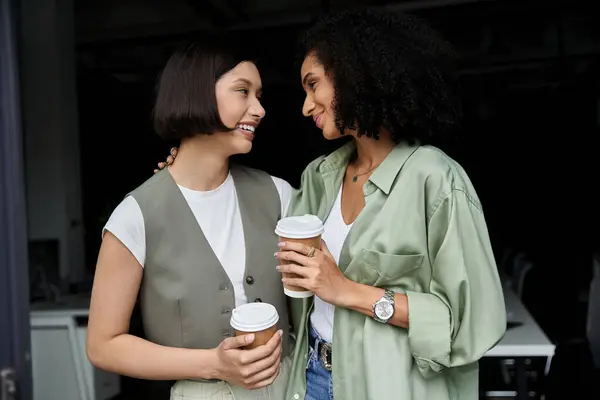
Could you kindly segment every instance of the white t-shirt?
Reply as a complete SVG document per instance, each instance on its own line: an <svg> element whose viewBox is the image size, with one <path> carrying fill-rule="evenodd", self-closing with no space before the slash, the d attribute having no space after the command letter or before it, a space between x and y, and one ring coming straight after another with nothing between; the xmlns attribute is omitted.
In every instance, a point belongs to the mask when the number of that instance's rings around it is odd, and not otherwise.
<svg viewBox="0 0 600 400"><path fill-rule="evenodd" d="M207 240L231 281L234 289L236 307L246 303L247 301L243 285L246 259L244 234L236 190L232 176L229 174L225 181L216 189L209 191L196 191L178 185L184 197L195 217ZM144 220L141 210L136 200L132 196L128 196L115 208L103 230L108 230L120 240L136 258L141 266L145 266L146 246ZM286 215L292 192L292 187L288 182L276 177L271 177L277 189L281 204L281 216ZM239 249L239 251L225 251L228 249Z"/></svg>
<svg viewBox="0 0 600 400"><path fill-rule="evenodd" d="M353 224L347 225L343 219L341 208L342 187L339 192L330 213L324 224L324 232L322 237L338 265L342 248L346 238ZM314 308L310 318L311 323L313 327L322 339L330 343L332 342L335 306L322 300L318 296L314 296Z"/></svg>

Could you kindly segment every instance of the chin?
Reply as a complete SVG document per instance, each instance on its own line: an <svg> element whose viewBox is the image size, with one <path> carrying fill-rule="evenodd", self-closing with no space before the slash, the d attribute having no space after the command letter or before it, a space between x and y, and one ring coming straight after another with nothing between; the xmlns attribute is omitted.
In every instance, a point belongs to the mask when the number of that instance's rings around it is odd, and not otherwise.
<svg viewBox="0 0 600 400"><path fill-rule="evenodd" d="M331 130L324 130L322 131L323 137L327 140L334 140L342 137L343 136L336 128L336 130L329 131Z"/></svg>
<svg viewBox="0 0 600 400"><path fill-rule="evenodd" d="M230 137L229 142L228 140L227 146L231 155L240 154L245 154L250 152L253 145L252 141L243 135L235 131Z"/></svg>
<svg viewBox="0 0 600 400"><path fill-rule="evenodd" d="M249 153L252 149L253 145L251 141L245 140L245 142L241 143L236 143L235 150L235 154L245 154Z"/></svg>

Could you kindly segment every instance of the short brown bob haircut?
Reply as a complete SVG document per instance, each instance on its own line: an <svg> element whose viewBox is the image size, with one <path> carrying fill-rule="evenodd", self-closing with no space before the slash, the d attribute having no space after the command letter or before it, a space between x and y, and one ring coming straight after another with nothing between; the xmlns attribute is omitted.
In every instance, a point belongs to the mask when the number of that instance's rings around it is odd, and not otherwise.
<svg viewBox="0 0 600 400"><path fill-rule="evenodd" d="M165 140L178 140L200 134L212 134L218 131L229 131L234 128L225 126L219 115L215 91L215 86L220 77L244 61L255 62L244 56L230 44L221 39L207 38L200 42L194 42L180 47L171 55L162 72L157 87L157 92L153 115L154 129Z"/></svg>

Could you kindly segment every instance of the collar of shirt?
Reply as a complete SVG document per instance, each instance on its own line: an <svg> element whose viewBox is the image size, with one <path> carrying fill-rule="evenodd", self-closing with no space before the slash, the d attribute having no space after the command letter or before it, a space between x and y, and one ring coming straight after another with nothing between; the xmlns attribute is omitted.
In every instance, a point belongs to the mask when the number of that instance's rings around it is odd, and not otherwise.
<svg viewBox="0 0 600 400"><path fill-rule="evenodd" d="M409 145L403 141L395 146L391 152L375 170L368 180L388 196L395 180L408 158L418 149L419 145ZM355 142L351 141L338 149L323 159L318 166L318 170L324 178L329 172L337 172L336 177L341 178L344 176L341 172L345 171L350 159L356 148Z"/></svg>

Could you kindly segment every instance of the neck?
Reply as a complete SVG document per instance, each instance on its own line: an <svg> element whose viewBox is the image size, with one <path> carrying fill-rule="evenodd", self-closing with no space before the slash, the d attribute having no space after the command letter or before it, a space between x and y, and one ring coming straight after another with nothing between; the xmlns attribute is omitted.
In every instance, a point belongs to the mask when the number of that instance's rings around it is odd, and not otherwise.
<svg viewBox="0 0 600 400"><path fill-rule="evenodd" d="M364 136L359 138L355 138L357 154L355 161L356 168L362 170L367 170L380 164L387 156L391 151L395 145L389 136L381 133L378 140Z"/></svg>
<svg viewBox="0 0 600 400"><path fill-rule="evenodd" d="M175 162L168 168L177 184L193 190L202 191L208 191L216 189L224 182L228 175L229 171L229 156L222 154L217 146L211 144L211 137L202 135L182 140Z"/></svg>

